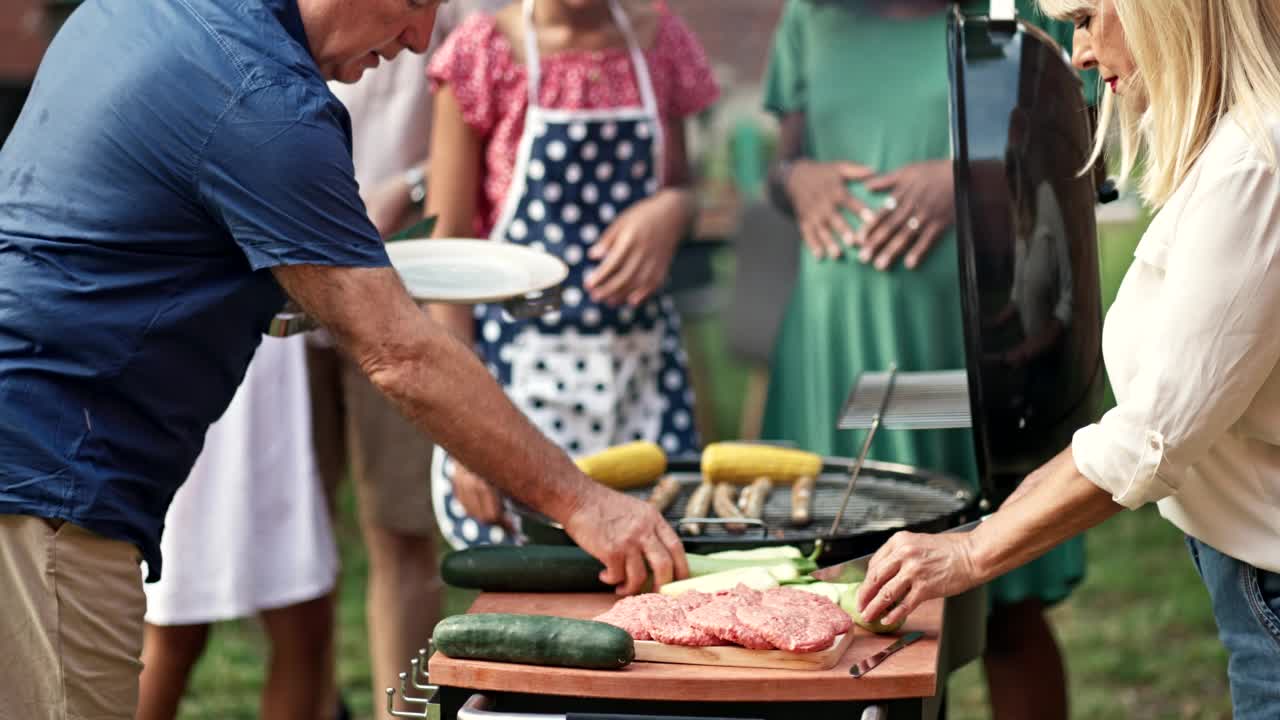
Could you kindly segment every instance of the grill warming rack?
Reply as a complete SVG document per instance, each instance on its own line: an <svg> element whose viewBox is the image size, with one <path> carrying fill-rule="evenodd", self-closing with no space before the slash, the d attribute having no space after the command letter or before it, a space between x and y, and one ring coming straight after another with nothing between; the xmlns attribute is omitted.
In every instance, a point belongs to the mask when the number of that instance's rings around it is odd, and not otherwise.
<svg viewBox="0 0 1280 720"><path fill-rule="evenodd" d="M968 379L965 369L921 372L891 371L867 372L860 375L841 412L837 427L842 430L869 429L879 413L881 428L893 430L969 428L972 424Z"/></svg>

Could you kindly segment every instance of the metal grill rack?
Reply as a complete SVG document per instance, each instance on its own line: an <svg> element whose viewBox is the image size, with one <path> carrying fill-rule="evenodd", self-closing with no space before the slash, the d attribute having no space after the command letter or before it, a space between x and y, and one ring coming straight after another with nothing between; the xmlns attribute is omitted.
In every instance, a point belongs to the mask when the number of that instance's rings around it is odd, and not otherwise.
<svg viewBox="0 0 1280 720"><path fill-rule="evenodd" d="M972 500L972 496L949 484L931 483L923 476L911 479L876 472L875 467L880 463L868 462L838 529L838 534L849 535L898 529L934 520L963 510ZM791 524L791 495L787 486L775 486L768 499L762 519L768 539L789 542L812 542L819 533L827 530L835 518L848 483L848 472L830 472L816 478L812 499L811 523L803 528ZM701 481L700 475L696 472L672 474L682 484L679 496L663 515L676 525L684 515L689 497ZM721 525L706 524L701 536L708 539L742 537L742 533L732 534ZM649 489L629 491L637 497L647 497Z"/></svg>
<svg viewBox="0 0 1280 720"><path fill-rule="evenodd" d="M883 402L884 412L880 419L882 429L905 430L959 428L967 428L972 426L968 380L966 371L962 369L930 372L897 372L895 377L891 371L868 373L860 375L841 412L837 428L843 430L869 429Z"/></svg>

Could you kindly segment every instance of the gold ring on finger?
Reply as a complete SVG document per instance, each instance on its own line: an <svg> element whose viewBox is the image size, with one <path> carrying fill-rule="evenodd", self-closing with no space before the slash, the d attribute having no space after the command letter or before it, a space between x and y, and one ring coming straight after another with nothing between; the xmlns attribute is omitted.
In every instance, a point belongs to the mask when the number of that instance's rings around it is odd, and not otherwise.
<svg viewBox="0 0 1280 720"><path fill-rule="evenodd" d="M907 219L906 225L910 231L914 232L920 231L921 224L920 220L916 216L912 216Z"/></svg>

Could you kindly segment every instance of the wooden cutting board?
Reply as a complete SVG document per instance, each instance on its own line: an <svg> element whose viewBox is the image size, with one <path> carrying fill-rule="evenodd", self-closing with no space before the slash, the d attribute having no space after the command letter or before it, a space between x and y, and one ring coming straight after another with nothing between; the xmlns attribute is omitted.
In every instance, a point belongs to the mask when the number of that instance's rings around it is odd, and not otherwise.
<svg viewBox="0 0 1280 720"><path fill-rule="evenodd" d="M663 663L732 667L771 668L793 670L825 670L835 666L853 641L854 630L837 637L833 645L825 650L807 653L796 653L777 650L757 650L734 646L692 647L671 645L650 641L637 641L635 659L639 661Z"/></svg>
<svg viewBox="0 0 1280 720"><path fill-rule="evenodd" d="M926 637L897 653L862 679L851 678L848 670L858 660L879 651L892 642L895 636L876 636L858 629L847 634L848 649L834 667L803 672L773 668L725 666L697 666L639 661L619 670L596 670L455 659L436 652L428 662L431 683L458 688L579 697L657 701L679 701L696 698L702 701L809 702L928 697L937 693L944 604L942 600L930 600L915 610L900 632L925 631ZM606 611L618 598L610 594L480 593L468 612L501 612L549 615L587 619Z"/></svg>

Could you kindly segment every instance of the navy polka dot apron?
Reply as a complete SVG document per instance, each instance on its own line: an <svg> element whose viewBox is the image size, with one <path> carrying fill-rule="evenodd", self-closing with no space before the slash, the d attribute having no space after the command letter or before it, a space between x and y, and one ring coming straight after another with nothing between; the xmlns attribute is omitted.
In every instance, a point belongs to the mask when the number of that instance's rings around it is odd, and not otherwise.
<svg viewBox="0 0 1280 720"><path fill-rule="evenodd" d="M538 105L540 70L532 18L533 0L524 0L524 19L529 102L513 180L491 240L525 245L558 256L569 268L559 311L531 320L515 320L497 304L475 306L475 331L478 353L512 400L547 436L575 457L625 442L647 439L658 443L670 454L696 451L697 441L679 320L671 295L661 291L639 306L612 307L594 303L583 289L585 278L598 264L587 258L587 251L619 213L657 191L661 170L662 126L646 64L625 14L615 0L609 0L614 19L626 37L643 104L639 107L591 111L546 109ZM453 461L444 451L436 451L432 473L434 507L441 532L454 547L518 541L502 527L470 519L452 493Z"/></svg>

